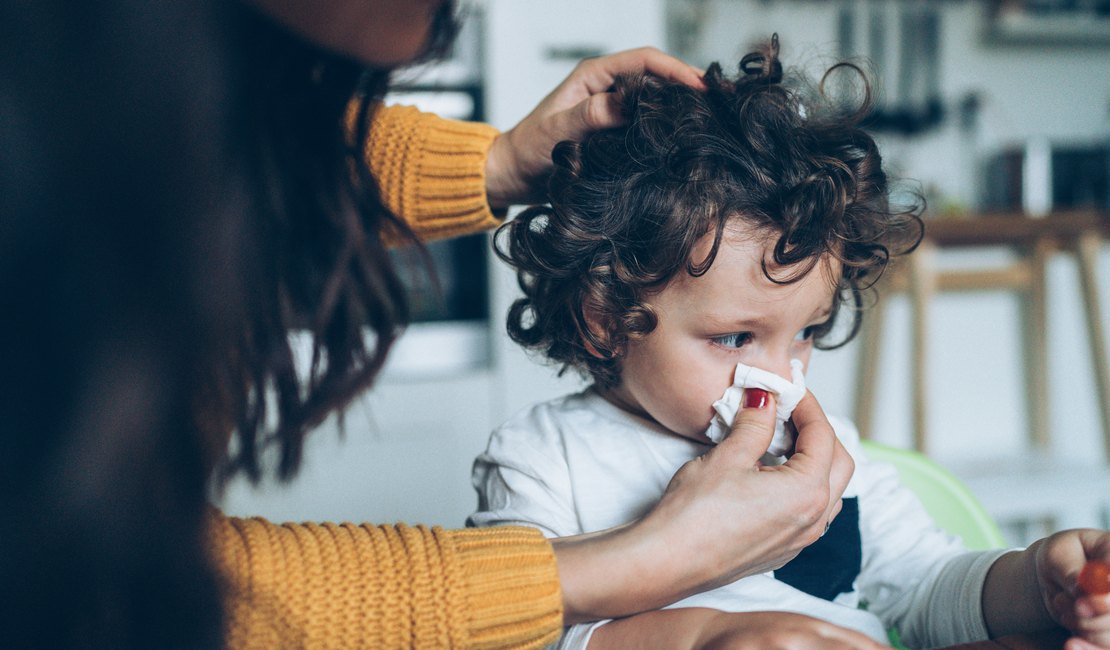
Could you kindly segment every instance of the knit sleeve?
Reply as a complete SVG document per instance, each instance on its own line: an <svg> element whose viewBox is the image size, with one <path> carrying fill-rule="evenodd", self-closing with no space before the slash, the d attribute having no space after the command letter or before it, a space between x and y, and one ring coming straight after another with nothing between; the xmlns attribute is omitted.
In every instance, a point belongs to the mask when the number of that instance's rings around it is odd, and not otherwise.
<svg viewBox="0 0 1110 650"><path fill-rule="evenodd" d="M214 559L224 579L228 648L332 647L339 648L539 648L556 640L561 632L562 603L553 550L537 531L523 527L468 530L445 530L441 528L340 524L274 524L259 518L244 519L215 516L212 534Z"/></svg>
<svg viewBox="0 0 1110 650"><path fill-rule="evenodd" d="M485 166L487 153L498 131L488 125L450 120L406 106L378 107L373 115L368 135L362 149L366 161L379 184L384 204L408 224L422 240L440 239L490 229L500 224L501 219L492 212L487 200L485 182Z"/></svg>

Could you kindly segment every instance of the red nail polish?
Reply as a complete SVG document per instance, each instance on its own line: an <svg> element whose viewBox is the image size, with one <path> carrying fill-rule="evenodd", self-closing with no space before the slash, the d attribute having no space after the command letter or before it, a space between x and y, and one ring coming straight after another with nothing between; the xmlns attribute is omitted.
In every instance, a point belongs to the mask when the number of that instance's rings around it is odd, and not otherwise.
<svg viewBox="0 0 1110 650"><path fill-rule="evenodd" d="M758 388L748 388L744 390L743 401L743 408L748 408L763 409L769 403L769 394L766 390Z"/></svg>

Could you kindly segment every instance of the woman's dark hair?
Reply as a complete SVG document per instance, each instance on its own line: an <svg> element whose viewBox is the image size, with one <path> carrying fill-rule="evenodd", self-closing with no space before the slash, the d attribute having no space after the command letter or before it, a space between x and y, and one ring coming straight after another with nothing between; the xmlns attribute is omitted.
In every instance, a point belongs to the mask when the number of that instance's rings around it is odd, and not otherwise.
<svg viewBox="0 0 1110 650"><path fill-rule="evenodd" d="M5 645L14 647L211 648L223 645L220 585L207 556L205 528L211 479L218 465L260 475L260 449L276 446L282 475L293 473L306 430L371 382L407 313L399 285L378 236L384 227L407 232L382 204L358 150L375 102L383 93L390 71L371 70L301 40L239 1L72 3L0 4L0 291L3 430L0 439L0 582L8 595L0 613ZM313 336L315 363L307 376L294 367L287 333L301 327ZM426 55L440 51L453 32L452 6L440 9ZM232 458L224 461L233 430ZM377 334L366 343L364 326Z"/></svg>
<svg viewBox="0 0 1110 650"><path fill-rule="evenodd" d="M227 451L226 434L235 429L234 451L223 468L225 475L243 469L252 480L261 475L260 454L268 445L277 448L279 475L289 478L299 465L304 435L370 385L409 316L403 288L381 236L387 231L393 240L419 246L409 228L383 205L377 185L362 157L372 114L387 90L390 69L373 69L304 41L268 20L246 9L237 25L239 87L236 154L245 187L240 282L242 304L221 306L240 311L223 349L204 369L214 373L200 382L207 388L198 398L200 426L209 430L217 459ZM457 32L454 2L442 2L431 17L429 39L416 61L442 56ZM295 328L311 335L312 353L308 371L296 367L288 334ZM366 327L374 332L368 345Z"/></svg>
<svg viewBox="0 0 1110 650"><path fill-rule="evenodd" d="M920 199L902 207L891 207L887 178L874 140L858 126L870 107L868 95L855 110L845 111L820 91L808 92L805 84L784 82L776 34L767 47L743 57L736 79L726 77L716 62L707 69L705 92L642 74L617 78L614 87L628 125L592 134L579 143L561 142L554 151L555 170L549 184L550 206L533 206L499 229L497 253L516 269L524 297L514 302L507 317L511 339L561 365L588 373L603 387L619 383L621 350L628 337L650 333L657 319L644 300L681 270L698 277L712 266L727 223L735 220L775 238L771 266L763 260L763 273L777 284L798 281L828 254L842 263L834 312L845 298L853 305L851 327L845 339L832 345L826 340L833 318L816 335L820 347L842 345L858 331L862 293L878 278L891 256L911 251L921 238ZM704 259L691 259L695 243L712 232L713 246ZM824 76L843 68L863 74L850 64L838 64Z"/></svg>

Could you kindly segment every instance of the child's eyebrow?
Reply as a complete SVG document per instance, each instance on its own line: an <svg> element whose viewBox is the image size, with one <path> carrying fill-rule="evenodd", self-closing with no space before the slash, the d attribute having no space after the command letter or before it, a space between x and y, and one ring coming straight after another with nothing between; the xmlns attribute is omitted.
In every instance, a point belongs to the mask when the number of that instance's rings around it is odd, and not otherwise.
<svg viewBox="0 0 1110 650"><path fill-rule="evenodd" d="M812 320L818 320L824 321L831 317L832 313L832 306L826 306L815 311L812 317Z"/></svg>
<svg viewBox="0 0 1110 650"><path fill-rule="evenodd" d="M712 329L739 331L750 329L756 329L768 327L773 324L773 319L763 315L735 314L725 314L718 312L708 312L700 315L706 326ZM833 309L831 305L816 308L808 320L813 321L824 321L831 317Z"/></svg>
<svg viewBox="0 0 1110 650"><path fill-rule="evenodd" d="M768 329L777 323L768 318L756 317L755 318L727 319L705 318L705 324L707 328L714 331L729 332L755 331ZM831 310L825 310L816 314L806 321L806 326L820 325L825 323L831 315Z"/></svg>
<svg viewBox="0 0 1110 650"><path fill-rule="evenodd" d="M745 315L731 316L715 313L703 314L702 317L707 325L712 328L738 330L759 328L769 324L770 319L763 316L749 316Z"/></svg>

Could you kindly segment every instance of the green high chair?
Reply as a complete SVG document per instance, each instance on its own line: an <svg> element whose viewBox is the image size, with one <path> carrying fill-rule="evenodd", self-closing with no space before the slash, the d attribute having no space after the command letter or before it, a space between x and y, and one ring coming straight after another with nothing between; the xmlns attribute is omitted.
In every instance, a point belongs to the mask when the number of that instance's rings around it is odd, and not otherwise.
<svg viewBox="0 0 1110 650"><path fill-rule="evenodd" d="M903 483L918 496L927 511L941 528L950 533L961 537L970 550L985 550L1009 546L997 524L970 490L953 474L917 451L897 448L863 439L862 445L869 459L890 463L896 468ZM896 650L909 650L901 641L898 631L891 628L888 633L891 646Z"/></svg>
<svg viewBox="0 0 1110 650"><path fill-rule="evenodd" d="M903 483L919 497L927 511L942 529L962 538L966 546L972 550L983 550L1006 547L1007 543L998 526L978 500L962 482L950 472L919 452L891 447L865 439L862 443L867 456L871 459L890 463L899 471Z"/></svg>

